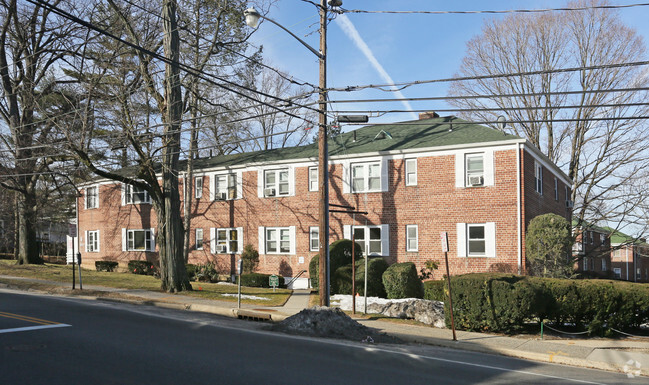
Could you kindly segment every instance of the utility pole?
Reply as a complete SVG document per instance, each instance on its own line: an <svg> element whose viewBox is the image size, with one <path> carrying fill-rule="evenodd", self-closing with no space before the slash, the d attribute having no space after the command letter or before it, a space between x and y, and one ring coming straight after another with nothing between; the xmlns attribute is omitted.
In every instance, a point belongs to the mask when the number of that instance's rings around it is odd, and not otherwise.
<svg viewBox="0 0 649 385"><path fill-rule="evenodd" d="M319 292L320 306L329 306L330 291L329 278L329 225L328 154L327 131L327 123L326 114L327 110L326 71L326 54L327 0L320 0L320 44L319 67L319 131L318 136L319 162L318 166L319 176L319 190L320 194L319 205L319 278L320 288Z"/></svg>

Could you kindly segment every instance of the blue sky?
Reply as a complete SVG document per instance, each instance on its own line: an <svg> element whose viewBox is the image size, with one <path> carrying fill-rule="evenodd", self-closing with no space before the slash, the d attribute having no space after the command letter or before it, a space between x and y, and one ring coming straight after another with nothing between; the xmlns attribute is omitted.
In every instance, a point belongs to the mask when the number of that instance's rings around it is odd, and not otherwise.
<svg viewBox="0 0 649 385"><path fill-rule="evenodd" d="M386 75L396 83L454 77L464 56L467 41L480 33L484 21L503 18L504 14L369 14L347 13L347 17L376 60L374 64L362 53L356 42L343 31L341 20L332 21L328 30L328 87L341 87L372 84L387 84ZM316 57L288 34L270 23L263 23L252 39L253 44L264 46L265 57L273 67L280 69L299 80L318 84L318 62ZM553 8L566 6L565 0L527 1L453 1L423 0L419 1L343 0L343 8L377 11L468 11ZM311 4L297 0L279 0L268 15L317 49L319 45L319 18L316 8ZM649 38L649 5L618 10L623 21L644 37L646 45ZM446 96L448 83L433 85L417 85L402 90L403 97ZM368 90L360 92L340 92L330 93L330 100L384 98L396 98L397 94L376 90ZM378 110L395 109L408 109L402 102L384 103L361 103L333 105L329 110L360 109ZM393 114L370 118L373 123L409 120L415 115L408 113ZM443 101L410 102L411 108L433 110L450 107ZM633 0L611 0L609 4L618 5L641 3ZM383 75L377 69L379 65L384 69Z"/></svg>

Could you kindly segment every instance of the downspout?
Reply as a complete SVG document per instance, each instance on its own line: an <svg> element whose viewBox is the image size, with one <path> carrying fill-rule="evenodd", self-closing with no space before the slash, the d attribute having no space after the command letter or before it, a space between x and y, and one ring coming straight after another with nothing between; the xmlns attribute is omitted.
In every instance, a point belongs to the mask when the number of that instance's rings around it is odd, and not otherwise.
<svg viewBox="0 0 649 385"><path fill-rule="evenodd" d="M518 256L518 274L522 274L522 217L521 182L521 148L522 150L520 142L516 147L517 182L517 222L518 227L517 238L517 244L518 248L517 252Z"/></svg>

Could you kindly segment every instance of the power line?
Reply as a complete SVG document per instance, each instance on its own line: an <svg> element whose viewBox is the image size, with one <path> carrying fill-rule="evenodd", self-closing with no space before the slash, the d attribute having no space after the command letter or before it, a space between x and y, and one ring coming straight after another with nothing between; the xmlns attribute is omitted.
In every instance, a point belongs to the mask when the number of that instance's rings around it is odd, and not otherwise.
<svg viewBox="0 0 649 385"><path fill-rule="evenodd" d="M593 9L619 9L649 6L649 3L636 3L638 4L618 5L602 5L578 7L564 7L556 8L534 9L521 9L499 10L479 10L457 11L376 11L362 10L358 9L350 10L340 8L340 13L384 14L432 14L436 15L459 14L502 14L525 13L540 13L560 11L583 11Z"/></svg>

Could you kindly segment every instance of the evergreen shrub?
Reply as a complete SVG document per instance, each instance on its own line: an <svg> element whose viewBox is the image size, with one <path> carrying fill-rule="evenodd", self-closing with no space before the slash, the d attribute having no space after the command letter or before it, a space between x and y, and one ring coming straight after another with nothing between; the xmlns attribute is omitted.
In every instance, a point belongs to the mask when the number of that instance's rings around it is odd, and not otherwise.
<svg viewBox="0 0 649 385"><path fill-rule="evenodd" d="M247 274L243 274L240 276L241 280L241 286L255 287L270 288L269 281L270 274L252 273ZM285 287L285 282L284 277L278 275L279 283L279 287Z"/></svg>
<svg viewBox="0 0 649 385"><path fill-rule="evenodd" d="M382 281L386 291L387 298L391 299L408 298L424 298L423 285L418 276L415 264L411 262L406 262L402 263L397 263L388 267L382 276Z"/></svg>
<svg viewBox="0 0 649 385"><path fill-rule="evenodd" d="M118 265L118 262L114 261L95 261L95 263L96 271L101 272L99 271L113 272Z"/></svg>

